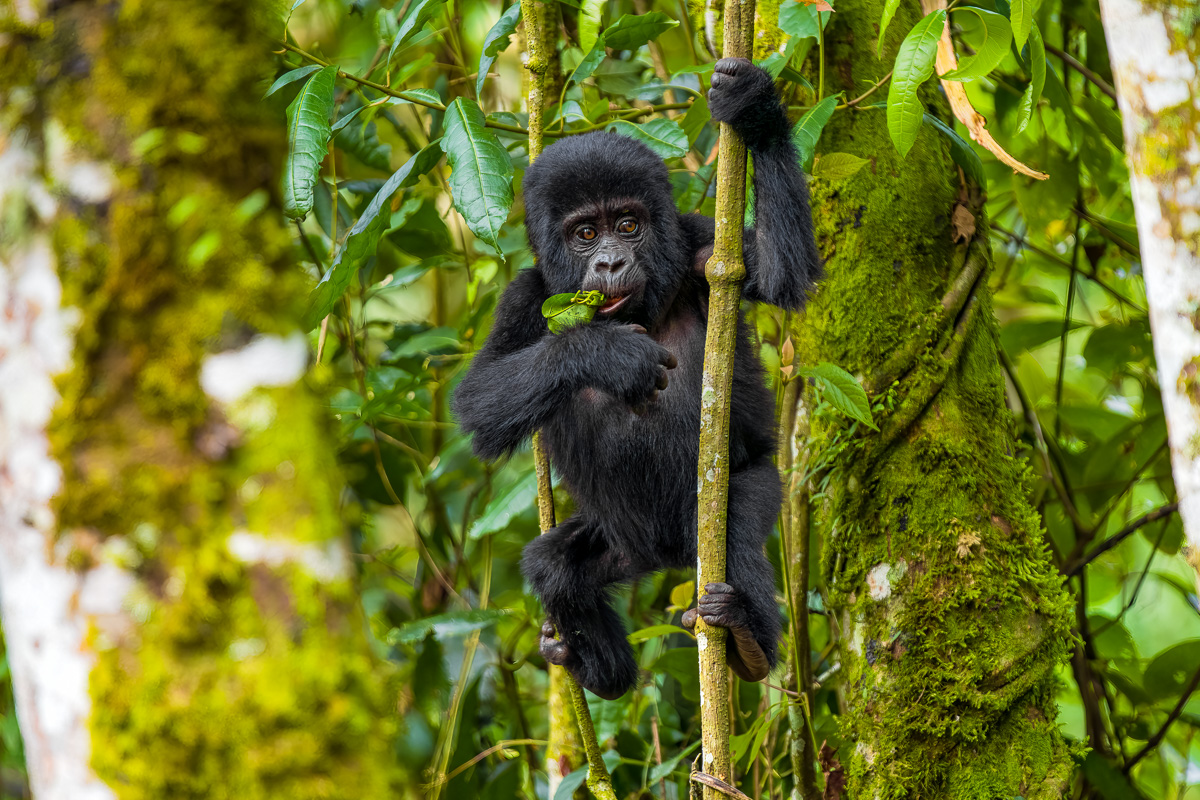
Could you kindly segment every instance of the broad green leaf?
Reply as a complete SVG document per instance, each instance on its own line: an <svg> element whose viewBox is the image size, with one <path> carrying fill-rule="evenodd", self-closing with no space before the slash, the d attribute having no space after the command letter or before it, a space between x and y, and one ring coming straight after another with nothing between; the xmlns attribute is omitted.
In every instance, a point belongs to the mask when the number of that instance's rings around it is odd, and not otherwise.
<svg viewBox="0 0 1200 800"><path fill-rule="evenodd" d="M504 50L510 42L510 38L515 32L520 17L521 7L520 2L515 2L502 15L488 32L483 43L476 82L476 96L482 94L484 83L488 73L498 54Z"/></svg>
<svg viewBox="0 0 1200 800"><path fill-rule="evenodd" d="M589 767L586 763L582 766L562 778L554 794L553 800L571 800L575 795L576 791L583 787L588 775Z"/></svg>
<svg viewBox="0 0 1200 800"><path fill-rule="evenodd" d="M674 587L669 595L670 601L670 609L686 609L691 606L695 593L695 581L688 581L679 584Z"/></svg>
<svg viewBox="0 0 1200 800"><path fill-rule="evenodd" d="M982 188L986 190L987 184L982 161L976 151L955 130L940 119L928 113L924 113L922 119L947 138L951 146L951 156L957 165L961 167L966 175L973 180Z"/></svg>
<svg viewBox="0 0 1200 800"><path fill-rule="evenodd" d="M597 309L603 305L606 299L604 295L597 291L580 291L573 293L555 294L546 299L541 306L541 314L547 321L547 325L552 334L558 334L572 327L590 322L594 317Z"/></svg>
<svg viewBox="0 0 1200 800"><path fill-rule="evenodd" d="M817 38L827 24L832 12L828 11L817 12L815 6L795 0L783 0L779 8L778 25L781 30L791 36L801 38Z"/></svg>
<svg viewBox="0 0 1200 800"><path fill-rule="evenodd" d="M762 59L758 59L754 63L768 73L774 79L778 79L787 67L791 58L795 52L797 47L804 37L790 36L785 44L781 52L774 52Z"/></svg>
<svg viewBox="0 0 1200 800"><path fill-rule="evenodd" d="M946 10L939 10L928 15L918 22L905 38L897 54L887 102L887 120L890 137L903 159L916 141L924 113L923 107L918 98L918 91L921 85L932 76L938 41L945 27Z"/></svg>
<svg viewBox="0 0 1200 800"><path fill-rule="evenodd" d="M1143 796L1133 786L1126 775L1116 766L1108 761L1099 751L1094 750L1089 752L1083 762L1082 771L1090 785L1103 800L1143 800Z"/></svg>
<svg viewBox="0 0 1200 800"><path fill-rule="evenodd" d="M402 104L406 102L412 102L421 101L421 103L427 103L438 107L442 107L442 103L441 98L435 90L424 88L408 89L401 93L403 96L390 101L391 103Z"/></svg>
<svg viewBox="0 0 1200 800"><path fill-rule="evenodd" d="M693 635L684 628L670 624L661 624L648 627L632 632L627 636L627 640L632 644L637 644L651 639L674 634L684 634L689 636Z"/></svg>
<svg viewBox="0 0 1200 800"><path fill-rule="evenodd" d="M881 56L883 42L886 31L898 8L901 0L886 0L879 24L879 33L877 45L877 55Z"/></svg>
<svg viewBox="0 0 1200 800"><path fill-rule="evenodd" d="M468 539L477 540L485 536L505 530L511 525L513 519L534 506L537 495L536 473L530 471L508 489L491 500L483 513L474 522L468 532Z"/></svg>
<svg viewBox="0 0 1200 800"><path fill-rule="evenodd" d="M352 155L363 164L383 172L389 171L391 164L391 146L379 140L375 122L371 121L364 125L348 125L337 131L334 140L336 145L344 151Z"/></svg>
<svg viewBox="0 0 1200 800"><path fill-rule="evenodd" d="M1121 119L1118 113L1104 102L1093 97L1085 95L1077 101L1085 110L1097 127L1112 144L1120 151L1124 151L1124 143ZM1043 69L1043 79L1044 81L1045 59L1044 47L1042 51Z"/></svg>
<svg viewBox="0 0 1200 800"><path fill-rule="evenodd" d="M702 743L698 738L696 741L672 757L655 766L651 771L648 780L648 784L652 785L664 779L676 770L682 761L686 758Z"/></svg>
<svg viewBox="0 0 1200 800"><path fill-rule="evenodd" d="M376 12L374 19L374 26L376 34L380 41L387 42L391 42L394 38L398 30L398 22L393 11L390 9L379 8Z"/></svg>
<svg viewBox="0 0 1200 800"><path fill-rule="evenodd" d="M816 160L814 175L823 179L832 181L845 179L855 174L867 164L869 160L847 153L828 153Z"/></svg>
<svg viewBox="0 0 1200 800"><path fill-rule="evenodd" d="M270 96L285 86L302 79L321 69L319 65L314 64L292 70L279 77L270 87L263 96L264 99Z"/></svg>
<svg viewBox="0 0 1200 800"><path fill-rule="evenodd" d="M420 643L431 631L437 639L465 634L490 626L510 612L504 609L471 609L432 616L410 622L389 631L385 638L389 645Z"/></svg>
<svg viewBox="0 0 1200 800"><path fill-rule="evenodd" d="M799 374L812 379L817 383L823 399L827 400L837 410L846 416L858 421L873 429L878 430L872 418L869 402L865 392L855 378L840 367L826 362L810 367L802 367L798 370Z"/></svg>
<svg viewBox="0 0 1200 800"><path fill-rule="evenodd" d="M485 128L485 117L478 103L460 96L447 106L444 122L445 134L440 143L452 169L449 181L454 204L475 236L494 247L500 252L498 238L513 201L513 167L508 154L493 132Z"/></svg>
<svg viewBox="0 0 1200 800"><path fill-rule="evenodd" d="M682 120L682 127L685 133L689 148L693 145L705 126L711 119L711 113L705 96L701 95L695 99Z"/></svg>
<svg viewBox="0 0 1200 800"><path fill-rule="evenodd" d="M604 31L604 38L607 45L615 50L635 50L680 23L661 12L650 12L642 15L624 15Z"/></svg>
<svg viewBox="0 0 1200 800"><path fill-rule="evenodd" d="M1023 53L1023 58L1031 79L1022 96L1016 133L1022 132L1032 117L1033 112L1040 101L1046 80L1046 53L1043 40L1037 25L1033 24L1028 35L1028 44Z"/></svg>
<svg viewBox="0 0 1200 800"><path fill-rule="evenodd" d="M388 361L392 361L403 358L455 352L460 349L461 343L456 330L448 327L439 327L423 331L411 336L402 343L395 347L390 347L386 352Z"/></svg>
<svg viewBox="0 0 1200 800"><path fill-rule="evenodd" d="M1153 700L1157 700L1181 696L1184 688L1200 666L1200 640L1192 639L1176 644L1154 658L1146 668L1144 675L1144 687Z"/></svg>
<svg viewBox="0 0 1200 800"><path fill-rule="evenodd" d="M604 0L583 0L578 19L578 32L580 45L584 52L591 52L598 42L602 15L606 4Z"/></svg>
<svg viewBox="0 0 1200 800"><path fill-rule="evenodd" d="M591 76L595 70L604 58L606 53L604 36L600 36L595 41L593 45L584 58L572 73L569 79L570 83L579 83Z"/></svg>
<svg viewBox="0 0 1200 800"><path fill-rule="evenodd" d="M389 69L394 55L401 45L414 33L420 30L424 25L440 8L445 0L412 0L405 13L398 23L396 35L391 44L386 62Z"/></svg>
<svg viewBox="0 0 1200 800"><path fill-rule="evenodd" d="M1018 319L1006 324L1001 333L1001 343L1007 353L1014 358L1022 352L1035 349L1061 336L1063 327L1062 319ZM1069 330L1083 327L1084 323L1072 320Z"/></svg>
<svg viewBox="0 0 1200 800"><path fill-rule="evenodd" d="M614 121L607 129L633 138L643 143L663 159L681 157L687 154L689 147L687 134L681 126L673 120L661 116L638 125L622 120Z"/></svg>
<svg viewBox="0 0 1200 800"><path fill-rule="evenodd" d="M975 13L982 23L982 39L974 43L975 54L959 61L960 67L939 77L944 80L970 81L984 76L996 68L1008 53L1012 39L1012 33L1008 20L1002 15L972 6L960 6L954 10Z"/></svg>
<svg viewBox="0 0 1200 800"><path fill-rule="evenodd" d="M823 129L831 117L838 103L839 97L835 95L826 98L806 112L797 123L792 132L792 140L796 147L802 167L807 171L811 171L817 144Z"/></svg>
<svg viewBox="0 0 1200 800"><path fill-rule="evenodd" d="M1022 51L1034 25L1033 19L1034 0L1012 0L1008 14L1010 20L1013 38L1018 51Z"/></svg>
<svg viewBox="0 0 1200 800"><path fill-rule="evenodd" d="M303 321L305 329L312 329L330 312L352 282L354 275L366 260L375 254L379 240L389 224L389 216L380 213L396 191L412 185L435 164L440 156L440 149L436 140L413 156L386 181L351 228L330 269L309 295L308 306Z"/></svg>
<svg viewBox="0 0 1200 800"><path fill-rule="evenodd" d="M321 69L310 77L287 109L288 133L288 155L285 163L283 188L284 214L291 219L303 219L312 208L314 200L314 191L321 164L326 156L331 133L330 120L334 104L334 92L337 66L329 66Z"/></svg>

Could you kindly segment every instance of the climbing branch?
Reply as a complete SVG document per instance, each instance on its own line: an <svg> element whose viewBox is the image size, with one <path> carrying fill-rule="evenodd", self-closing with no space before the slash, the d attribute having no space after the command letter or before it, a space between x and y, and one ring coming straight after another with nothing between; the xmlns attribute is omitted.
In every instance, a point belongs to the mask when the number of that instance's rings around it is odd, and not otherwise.
<svg viewBox="0 0 1200 800"><path fill-rule="evenodd" d="M720 125L715 243L713 253L704 270L710 286L709 314L702 381L698 474L698 588L702 594L708 584L726 580L726 534L729 470L728 439L734 353L737 334L737 318L745 269L742 253L742 223L745 211L746 149L743 141L726 122ZM726 656L726 630L709 626L699 617L696 625L700 670L703 760L701 770L725 785L733 782L730 754L729 685ZM724 57L751 57L755 1L725 0L723 52ZM719 800L724 794L716 785L705 783L702 792L705 800Z"/></svg>

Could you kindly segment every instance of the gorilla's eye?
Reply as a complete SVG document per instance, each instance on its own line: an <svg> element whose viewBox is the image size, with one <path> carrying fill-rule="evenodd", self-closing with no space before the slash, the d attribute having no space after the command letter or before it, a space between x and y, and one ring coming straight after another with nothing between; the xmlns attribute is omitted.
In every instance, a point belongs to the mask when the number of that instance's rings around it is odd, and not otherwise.
<svg viewBox="0 0 1200 800"><path fill-rule="evenodd" d="M638 229L638 223L631 217L626 217L618 222L617 227L618 232L625 234L634 234Z"/></svg>
<svg viewBox="0 0 1200 800"><path fill-rule="evenodd" d="M581 239L588 241L592 240L598 235L594 227L584 225L576 230L576 235Z"/></svg>

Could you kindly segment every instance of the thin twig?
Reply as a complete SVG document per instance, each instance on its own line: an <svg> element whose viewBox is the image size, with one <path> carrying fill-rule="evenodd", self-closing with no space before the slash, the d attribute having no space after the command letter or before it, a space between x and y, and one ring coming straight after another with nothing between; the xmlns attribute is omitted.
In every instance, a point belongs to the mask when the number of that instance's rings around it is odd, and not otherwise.
<svg viewBox="0 0 1200 800"><path fill-rule="evenodd" d="M1115 102L1119 99L1114 87L1109 84L1099 76L1072 56L1059 48L1046 42L1045 49L1061 59L1065 65L1076 71L1086 79L1090 81Z"/></svg>
<svg viewBox="0 0 1200 800"><path fill-rule="evenodd" d="M1200 685L1200 669L1197 669L1185 687L1176 705L1169 714L1167 719L1163 725L1147 742L1148 743L1126 763L1122 771L1127 775L1134 765L1157 747L1162 741L1171 725L1180 717L1191 696Z"/></svg>
<svg viewBox="0 0 1200 800"><path fill-rule="evenodd" d="M1077 574L1096 558L1106 552L1114 548L1135 532L1146 525L1169 516L1177 511L1180 503L1176 502L1165 505L1145 514L1110 537L1069 567L1066 571L1067 577Z"/></svg>
<svg viewBox="0 0 1200 800"><path fill-rule="evenodd" d="M690 780L707 786L721 793L739 800L752 800L747 795L743 793L735 787L713 776L703 772L697 771L690 772Z"/></svg>

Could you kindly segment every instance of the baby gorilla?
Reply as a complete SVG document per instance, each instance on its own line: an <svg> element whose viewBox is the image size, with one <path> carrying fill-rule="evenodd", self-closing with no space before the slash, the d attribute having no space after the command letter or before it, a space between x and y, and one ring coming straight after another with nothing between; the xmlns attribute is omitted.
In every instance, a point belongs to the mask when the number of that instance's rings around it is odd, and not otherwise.
<svg viewBox="0 0 1200 800"><path fill-rule="evenodd" d="M525 547L522 569L547 612L540 648L546 660L569 668L581 685L604 698L616 698L637 684L637 667L621 620L608 601L608 586L663 568L692 566L696 560L698 437L708 295L703 269L713 247L714 221L701 215L677 213L665 163L642 144L618 135L600 132L567 137L548 147L524 177L526 224L537 267L519 273L498 303L493 329L455 393L454 410L481 458L494 459L512 451L539 428L552 462L576 504L577 513ZM761 680L775 664L780 622L772 570L762 550L781 504L780 478L772 460L775 441L773 401L745 318L739 320L731 409L727 584L712 584L685 621L693 624L696 615L731 632L730 665L743 680ZM820 274L806 187L789 134L790 126L769 75L742 58L717 61L708 98L714 120L727 122L743 137L753 156L757 227L745 231L746 299L798 310ZM608 297L592 322L552 335L539 309L549 295L595 289Z"/></svg>

